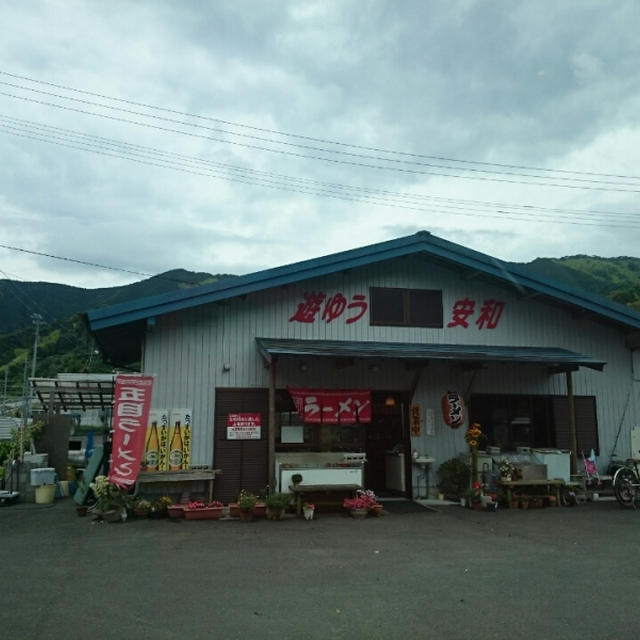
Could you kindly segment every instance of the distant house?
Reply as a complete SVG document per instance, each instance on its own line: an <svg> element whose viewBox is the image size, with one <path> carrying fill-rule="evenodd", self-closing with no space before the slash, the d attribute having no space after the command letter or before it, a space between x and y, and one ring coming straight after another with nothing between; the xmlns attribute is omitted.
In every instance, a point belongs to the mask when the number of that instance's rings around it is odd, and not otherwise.
<svg viewBox="0 0 640 640"><path fill-rule="evenodd" d="M463 433L471 422L479 422L484 433L480 445L525 453L529 448L571 450L579 462L581 451L595 450L601 470L614 458L629 457L631 428L640 424L640 314L624 306L558 284L507 263L423 232L409 236L218 282L87 312L85 319L104 356L117 365L142 362L142 372L155 375L152 405L162 410L187 406L191 420L190 465L211 465L224 471L215 489L221 499L230 499L240 489L281 483L283 470L300 464L314 477L313 467L348 468L352 454L366 454L362 483L379 492L394 491L411 498L433 493L435 468L444 461L468 452ZM431 467L413 464L413 456L433 458Z"/></svg>

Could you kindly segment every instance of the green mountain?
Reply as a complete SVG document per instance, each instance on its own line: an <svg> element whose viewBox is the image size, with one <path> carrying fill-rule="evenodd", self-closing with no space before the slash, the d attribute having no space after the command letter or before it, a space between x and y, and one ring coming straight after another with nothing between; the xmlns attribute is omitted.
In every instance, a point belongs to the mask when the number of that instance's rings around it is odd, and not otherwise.
<svg viewBox="0 0 640 640"><path fill-rule="evenodd" d="M3 397L17 398L22 395L25 376L29 377L31 372L36 329L36 315L39 316L39 335L35 376L40 377L54 377L61 372L110 372L113 368L102 362L95 348L78 315L88 310L216 281L231 275L213 275L201 272L197 273L184 270L174 270L128 285L109 288L87 289L53 283L0 280L0 368L1 402ZM6 375L6 394L4 383Z"/></svg>
<svg viewBox="0 0 640 640"><path fill-rule="evenodd" d="M210 282L233 276L174 270L130 285L109 288L87 289L52 283L0 280L0 372L6 373L6 391L0 397L19 398L23 392L23 379L31 374L35 329L34 314L41 316L36 368L36 377L54 377L61 372L109 372L113 369L101 360L78 315L88 310ZM543 277L552 279L572 288L585 290L605 297L640 311L640 259L631 257L603 258L592 256L577 255L558 259L542 258L520 265ZM0 384L4 388L2 375Z"/></svg>
<svg viewBox="0 0 640 640"><path fill-rule="evenodd" d="M640 311L640 258L627 257L605 258L595 256L577 255L558 259L550 258L538 258L531 262L522 265L538 275L554 280L569 287L586 291L606 298Z"/></svg>

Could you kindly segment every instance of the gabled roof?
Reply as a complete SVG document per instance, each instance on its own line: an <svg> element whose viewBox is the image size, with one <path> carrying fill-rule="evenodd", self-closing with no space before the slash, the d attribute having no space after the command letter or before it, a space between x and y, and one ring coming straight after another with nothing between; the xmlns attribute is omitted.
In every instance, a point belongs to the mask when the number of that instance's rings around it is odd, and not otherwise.
<svg viewBox="0 0 640 640"><path fill-rule="evenodd" d="M603 320L629 330L640 330L640 313L621 305L576 289L570 288L530 272L522 266L511 264L432 235L424 230L413 235L241 276L222 280L209 284L150 297L89 311L83 318L106 355L122 351L124 338L132 346L144 330L146 323L157 316L253 293L275 287L299 282L381 262L414 255L423 255L446 265L512 287L523 295L540 295L571 308L578 312L592 314Z"/></svg>

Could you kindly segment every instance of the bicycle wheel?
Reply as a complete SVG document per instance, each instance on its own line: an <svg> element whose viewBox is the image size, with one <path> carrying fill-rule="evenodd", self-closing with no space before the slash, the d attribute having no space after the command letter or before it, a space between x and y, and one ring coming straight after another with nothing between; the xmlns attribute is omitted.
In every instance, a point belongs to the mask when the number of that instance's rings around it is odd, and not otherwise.
<svg viewBox="0 0 640 640"><path fill-rule="evenodd" d="M637 484L637 479L633 470L628 467L622 467L616 471L613 480L614 493L617 500L622 506L629 507L634 506L634 502L636 495L636 488L633 484Z"/></svg>

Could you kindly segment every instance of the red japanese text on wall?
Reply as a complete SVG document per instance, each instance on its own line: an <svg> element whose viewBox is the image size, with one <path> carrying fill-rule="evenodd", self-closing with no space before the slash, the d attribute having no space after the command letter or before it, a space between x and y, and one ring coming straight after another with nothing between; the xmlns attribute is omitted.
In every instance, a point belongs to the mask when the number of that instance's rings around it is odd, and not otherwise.
<svg viewBox="0 0 640 640"><path fill-rule="evenodd" d="M370 390L347 390L293 389L288 389L300 418L306 423L333 424L371 423L371 405Z"/></svg>
<svg viewBox="0 0 640 640"><path fill-rule="evenodd" d="M134 376L116 375L114 385L113 424L113 436L111 462L108 477L109 482L124 487L132 486L135 482L139 472L145 445L145 438L152 393L153 377L149 376Z"/></svg>
<svg viewBox="0 0 640 640"><path fill-rule="evenodd" d="M298 303L295 313L289 318L289 322L313 323L317 320L328 324L340 318L344 320L345 324L351 324L361 319L367 310L368 307L365 294L354 294L349 301L340 291L329 296L322 291L305 292L302 302Z"/></svg>
<svg viewBox="0 0 640 640"><path fill-rule="evenodd" d="M476 315L476 301L469 298L463 298L455 301L452 307L451 320L447 325L448 328L456 327L469 328L469 321L473 320L478 330L486 329L491 330L496 328L502 315L503 310L505 305L504 302L493 299L484 300Z"/></svg>

